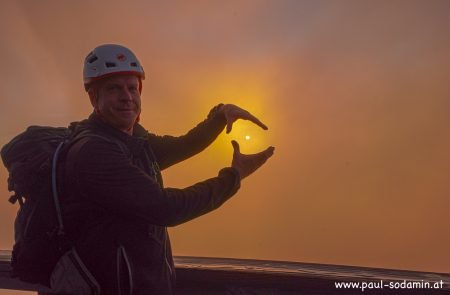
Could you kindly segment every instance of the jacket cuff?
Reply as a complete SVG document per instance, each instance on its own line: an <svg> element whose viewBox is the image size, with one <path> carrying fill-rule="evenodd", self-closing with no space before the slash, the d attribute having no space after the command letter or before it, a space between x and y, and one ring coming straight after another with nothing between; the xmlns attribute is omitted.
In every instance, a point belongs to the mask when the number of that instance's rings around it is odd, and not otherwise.
<svg viewBox="0 0 450 295"><path fill-rule="evenodd" d="M238 170L232 167L228 167L221 169L219 172L219 177L223 177L231 180L232 184L230 195L234 195L239 189L241 184L241 178L239 173Z"/></svg>

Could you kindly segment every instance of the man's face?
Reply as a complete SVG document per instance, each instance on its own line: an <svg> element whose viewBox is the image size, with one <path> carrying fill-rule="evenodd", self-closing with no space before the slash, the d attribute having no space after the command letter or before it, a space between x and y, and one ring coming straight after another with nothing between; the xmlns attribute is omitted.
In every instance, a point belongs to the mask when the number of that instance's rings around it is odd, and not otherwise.
<svg viewBox="0 0 450 295"><path fill-rule="evenodd" d="M141 102L139 88L139 79L133 75L115 75L100 81L89 93L92 105L105 122L116 128L129 134L131 134L137 118L141 111Z"/></svg>

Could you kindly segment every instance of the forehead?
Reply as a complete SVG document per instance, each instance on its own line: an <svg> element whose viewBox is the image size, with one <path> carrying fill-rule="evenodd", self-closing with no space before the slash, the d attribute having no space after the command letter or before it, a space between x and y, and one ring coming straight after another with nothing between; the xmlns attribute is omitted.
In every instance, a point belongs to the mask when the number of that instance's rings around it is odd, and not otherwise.
<svg viewBox="0 0 450 295"><path fill-rule="evenodd" d="M105 85L116 84L138 84L139 82L139 78L134 75L127 75L123 74L125 75L115 75L108 77L103 80L103 84Z"/></svg>

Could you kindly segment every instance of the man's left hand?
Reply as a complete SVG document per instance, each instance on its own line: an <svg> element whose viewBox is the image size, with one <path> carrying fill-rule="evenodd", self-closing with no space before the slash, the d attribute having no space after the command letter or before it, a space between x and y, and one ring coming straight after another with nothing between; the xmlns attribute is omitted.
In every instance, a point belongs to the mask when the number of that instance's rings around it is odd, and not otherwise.
<svg viewBox="0 0 450 295"><path fill-rule="evenodd" d="M226 119L227 125L226 132L227 134L231 132L233 123L237 120L239 119L248 120L254 123L259 126L264 130L268 130L268 127L264 124L257 118L251 114L247 111L235 105L231 104L224 104L220 109L220 110L224 115Z"/></svg>

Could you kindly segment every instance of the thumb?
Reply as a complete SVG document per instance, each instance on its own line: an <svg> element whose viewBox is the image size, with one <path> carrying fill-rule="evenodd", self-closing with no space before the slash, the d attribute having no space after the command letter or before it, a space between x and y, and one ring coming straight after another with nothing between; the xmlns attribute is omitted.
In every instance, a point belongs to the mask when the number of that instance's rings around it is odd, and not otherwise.
<svg viewBox="0 0 450 295"><path fill-rule="evenodd" d="M238 142L234 140L231 141L231 142L234 149L234 153L240 153L240 148Z"/></svg>
<svg viewBox="0 0 450 295"><path fill-rule="evenodd" d="M227 134L229 134L231 132L232 128L232 122L227 122L226 133Z"/></svg>

